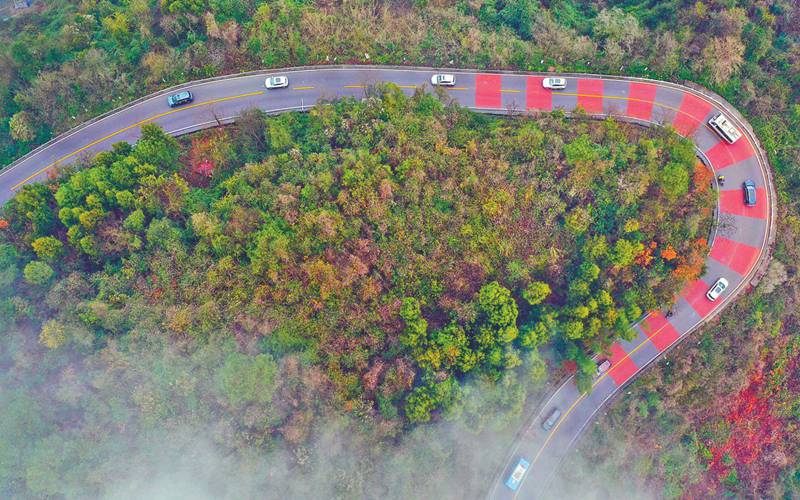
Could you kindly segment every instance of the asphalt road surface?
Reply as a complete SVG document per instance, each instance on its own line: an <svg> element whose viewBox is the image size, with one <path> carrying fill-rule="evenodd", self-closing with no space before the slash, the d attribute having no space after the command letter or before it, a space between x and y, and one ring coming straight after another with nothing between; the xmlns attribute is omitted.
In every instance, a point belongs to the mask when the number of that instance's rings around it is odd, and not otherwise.
<svg viewBox="0 0 800 500"><path fill-rule="evenodd" d="M552 91L542 88L543 74L497 73L445 70L456 76L455 86L446 89L447 94L461 105L478 111L491 113L548 111L561 108L569 113L579 107L592 116L614 115L621 119L648 125L670 126L693 141L700 156L716 173L727 177L718 201L718 224L711 241L706 274L682 291L669 317L656 310L634 325L637 336L633 341L618 341L611 346L611 368L595 380L592 392L581 395L571 378L564 383L521 431L499 473L487 490L490 498L548 498L548 487L561 461L600 408L645 367L730 302L749 283L763 259L767 259L772 230L774 196L767 162L748 126L729 105L717 97L676 84L643 79L570 74L565 90ZM165 92L140 100L64 134L0 171L0 202L6 201L25 184L46 178L52 172L82 156L107 150L118 141L136 142L142 124L155 123L171 134L178 135L231 122L246 108L258 107L270 113L304 110L321 100L346 96L363 97L368 86L381 82L392 82L409 94L419 87L431 88L430 79L437 69L356 66L347 67L326 67L273 71L234 76L182 85L194 93L195 102L178 108L168 108ZM707 126L708 119L722 111L744 135L731 146ZM503 484L520 457L524 457L531 465L516 493ZM264 86L265 75L288 74L290 82L289 88L268 90ZM744 205L742 183L750 179L757 185L757 203L752 208ZM708 301L705 292L722 276L731 284L717 301ZM563 414L553 428L546 432L540 424L555 407Z"/></svg>

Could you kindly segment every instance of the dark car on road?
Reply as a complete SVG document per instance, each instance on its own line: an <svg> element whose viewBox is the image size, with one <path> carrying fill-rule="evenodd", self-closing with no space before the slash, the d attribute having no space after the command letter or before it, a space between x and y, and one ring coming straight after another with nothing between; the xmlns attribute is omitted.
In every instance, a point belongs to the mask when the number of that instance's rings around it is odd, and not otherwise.
<svg viewBox="0 0 800 500"><path fill-rule="evenodd" d="M743 183L744 202L746 206L756 206L756 188L755 184L752 180L748 180Z"/></svg>
<svg viewBox="0 0 800 500"><path fill-rule="evenodd" d="M558 408L554 408L551 412L546 420L542 424L542 428L546 431L550 431L559 419L561 416L561 412Z"/></svg>
<svg viewBox="0 0 800 500"><path fill-rule="evenodd" d="M167 98L168 105L171 107L175 107L192 102L194 98L193 94L189 91L185 91L172 95Z"/></svg>

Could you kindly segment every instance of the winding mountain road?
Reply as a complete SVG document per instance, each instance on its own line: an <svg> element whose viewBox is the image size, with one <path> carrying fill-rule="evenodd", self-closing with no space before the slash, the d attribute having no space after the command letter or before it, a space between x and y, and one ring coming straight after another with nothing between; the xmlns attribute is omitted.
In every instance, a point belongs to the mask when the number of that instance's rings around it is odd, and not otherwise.
<svg viewBox="0 0 800 500"><path fill-rule="evenodd" d="M572 379L565 381L520 433L488 493L491 498L547 498L549 485L559 464L601 407L652 362L717 313L749 284L768 258L770 244L774 236L774 192L768 162L748 124L728 103L707 91L676 84L645 79L591 75L569 75L566 90L548 91L541 86L543 74L508 73L442 70L456 75L456 85L445 91L461 105L480 112L496 113L549 111L560 108L568 113L580 107L591 116L609 116L645 125L670 126L694 142L699 156L717 173L724 172L726 183L719 191L718 216L719 223L711 241L706 273L681 292L670 318L656 310L635 324L636 337L631 341L618 341L611 346L611 369L595 380L592 392L581 395ZM381 82L392 82L409 94L422 85L430 88L430 77L439 70L423 68L356 66L322 66L235 75L186 84L138 100L63 134L0 171L0 203L10 199L22 185L46 178L49 173L83 156L110 149L113 143L121 141L136 142L142 124L155 123L171 134L178 135L234 121L243 110L256 107L271 113L304 110L320 100L346 96L362 97L366 87ZM744 136L730 146L705 124L718 112L725 113ZM532 463L518 491L512 492L503 483L520 456ZM193 91L195 102L179 108L168 108L165 97L179 88ZM744 205L741 185L746 179L756 182L758 203L752 208ZM721 276L731 284L719 300L712 302L705 297L706 290ZM289 88L268 90L264 86L265 75L284 74L290 77ZM561 409L562 417L549 432L542 429L541 422L553 408Z"/></svg>

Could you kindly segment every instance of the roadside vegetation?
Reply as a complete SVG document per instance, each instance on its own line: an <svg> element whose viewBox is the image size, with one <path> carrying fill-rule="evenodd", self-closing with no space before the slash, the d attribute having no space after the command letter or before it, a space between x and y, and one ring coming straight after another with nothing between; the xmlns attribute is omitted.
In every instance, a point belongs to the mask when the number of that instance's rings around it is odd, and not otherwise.
<svg viewBox="0 0 800 500"><path fill-rule="evenodd" d="M575 495L583 491L603 491L610 476L615 483L668 498L704 498L725 496L757 498L796 498L800 487L800 471L796 457L800 451L798 422L800 418L800 338L797 333L797 283L784 262L795 262L799 256L796 237L791 242L783 236L767 276L753 292L740 300L716 324L706 327L693 339L682 344L664 360L638 379L611 408L587 436L581 448L581 456L564 467L563 495ZM792 217L782 231L796 233L800 226L796 217ZM587 473L589 467L597 473Z"/></svg>
<svg viewBox="0 0 800 500"><path fill-rule="evenodd" d="M751 495L800 496L797 443L797 242L800 239L800 220L795 200L800 195L800 7L791 0L692 1L308 2L133 0L126 2L39 2L27 13L0 23L0 165L6 165L33 147L99 113L162 87L197 78L266 67L335 63L422 64L524 70L588 71L698 82L720 93L745 114L768 153L779 191L778 244L769 274L753 292L723 313L719 323L696 333L699 344L684 344L620 399L584 452L593 470L607 470L604 480L647 478L647 488L664 496ZM125 419L122 410L134 395L108 395L120 388L135 389L135 402L156 416L144 418L137 409L135 428L186 414L168 405L191 406L195 415L209 415L209 400L220 398L254 423L262 418L234 395L232 402L217 393L226 377L211 370L198 373L180 358L204 342L211 346L197 359L220 368L230 353L264 356L253 362L265 377L284 382L272 395L295 394L256 434L260 446L293 427L310 428L314 411L325 413L330 407L362 411L348 405L364 395L366 411L378 413L394 429L407 425L406 402L413 391L420 421L446 407L471 409L480 427L520 410L522 380L540 379L544 367L523 339L531 337L526 325L546 324L550 311L565 312L573 268L551 269L549 263L520 261L519 246L483 242L477 264L489 270L480 279L459 274L477 294L457 296L451 305L439 303L452 294L450 280L435 281L455 272L457 259L423 270L423 263L401 263L416 273L406 283L426 283L433 288L392 295L397 351L386 356L405 356L415 381L388 399L382 389L364 390L364 382L355 383L371 354L388 345L379 335L377 344L328 346L327 337L285 336L267 345L251 332L278 329L275 322L248 324L252 311L227 319L218 332L222 313L244 303L267 299L257 293L258 284L243 281L237 296L230 287L251 259L244 232L249 226L228 225L232 209L215 206L229 191L253 189L242 164L262 165L266 156L291 155L293 150L272 149L270 134L297 129L283 144L300 143L301 156L293 161L306 166L309 147L299 140L306 118L283 118L267 132L247 138L246 127L198 136L177 152L160 159L123 147L106 161L104 177L112 164L133 155L167 168L156 173L143 172L109 185L121 201L108 204L104 190L90 201L65 196L60 202L51 189L34 188L26 194L29 205L17 205L26 214L13 216L26 228L0 251L4 320L15 323L4 343L2 369L22 389L81 373L70 367L73 358L98 369L78 393L65 382L57 395L12 393L2 407L17 417L4 419L3 436L24 436L25 427L33 429L28 436L5 440L0 483L23 488L23 469L42 494L58 490L52 464L65 463L78 453L81 436L58 441L83 402L81 397L108 402L86 407L107 413L97 422ZM465 372L463 359L445 356L453 331L487 326L488 314L481 315L481 287L498 283L491 294L517 306L517 334L510 342L498 342L507 323L488 321L495 335L486 346L469 345L469 351L484 358ZM572 262L581 254L583 238L566 229L569 210L583 207L554 185L566 213L552 216L560 228L547 228L556 263ZM596 348L612 331L605 325L597 335L590 333L592 315L581 318L581 339L549 334L562 355L579 359L585 348ZM470 403L469 395L450 398L465 378L499 380L491 418ZM635 237L619 232L624 215L602 213L603 201L590 200L592 220L612 220L608 243L632 238L648 249L653 228L639 228ZM331 314L329 301L347 301L360 292L362 276L323 297L319 287L318 311L303 311L305 324ZM591 139L589 150L616 155L607 136L612 132L593 126L580 133L570 125L562 126L565 142L581 147L580 135ZM193 287L177 279L200 261L196 254L202 247L223 299L206 289L206 281L189 280ZM665 261L660 246L647 272L660 278L661 294L677 279L658 266L676 267ZM552 145L565 172L540 165L547 177L579 173L579 164L566 162L566 146ZM339 378L315 389L316 374L299 383L300 366L314 366L321 373L338 370ZM525 295L530 280L549 284L550 294L540 303L531 305ZM498 181L500 214L516 211L518 191L508 191ZM150 246L147 232L154 220L165 220L166 246ZM432 447L426 454L432 470L462 463ZM139 183L156 179L150 208L136 208ZM195 378L214 384L212 392L182 387L182 399L173 397L178 379L184 385ZM303 393L347 394L321 409ZM195 214L204 213L210 217L209 233L195 233ZM421 242L402 242L430 252L431 243L421 228L412 228ZM614 311L635 313L622 294L613 295ZM482 217L475 224L496 224L475 198L472 209ZM599 445L623 442L619 457L600 451ZM375 326L374 309L365 310L356 325ZM481 242L479 234L457 234L454 243ZM166 267L173 240L184 250ZM681 249L685 265L694 262L688 240ZM252 436L220 423L226 441L230 435ZM266 211L268 206L235 204L246 212ZM439 200L430 213L443 217L448 205ZM270 265L287 265L279 260L266 264L258 279L269 279ZM218 179L241 177L240 185L223 187ZM465 139L449 137L448 147L464 149ZM527 160L505 157L511 172ZM161 270L157 281L141 278L148 269ZM68 208L75 218L62 224L59 210ZM348 351L348 360L332 366L327 361ZM65 317L39 325L49 311ZM104 437L124 426L99 426ZM771 377L788 377L777 387L763 381ZM544 288L536 284L526 296L534 299ZM626 128L624 142L640 146ZM753 436L748 448L734 436ZM443 392L426 390L425 377ZM476 266L462 246L462 261ZM35 437L52 436L34 449ZM130 300L137 312L119 308ZM464 489L481 487L465 478ZM7 284L16 283L20 293L10 293ZM432 352L417 345L419 341L435 347ZM611 276L615 288L625 276ZM452 313L462 311L451 330ZM293 447L300 463L304 449ZM490 133L472 129L466 136ZM302 200L302 193L281 193ZM126 375L125 366L141 365ZM263 389L251 387L251 394L261 394ZM135 287L124 276L136 276Z"/></svg>
<svg viewBox="0 0 800 500"><path fill-rule="evenodd" d="M135 147L122 143L52 182L27 186L4 207L0 239L4 339L0 350L7 404L21 404L20 419L35 407L41 426L34 429L8 418L1 428L4 445L20 451L2 470L3 484L35 494L59 494L76 485L46 483L31 472L38 459L56 468L107 459L108 448L153 428L167 428L181 420L213 427L225 422L231 433L216 444L240 453L305 445L333 416L346 417L353 432L367 435L376 446L400 437L405 428L434 418L465 419L482 429L489 417L464 383L502 387L501 406L518 415L527 391L546 379L546 365L537 348L549 341L589 379L595 367L587 355L603 349L645 311L669 302L681 287L699 274L714 200L707 174L698 176L691 143L666 130L645 130L620 123L568 120L558 114L537 119L485 117L444 103L429 93L406 97L396 87L385 87L365 101L350 99L317 106L307 113L268 118L258 111L248 112L236 127L203 132L180 143L149 124ZM38 455L55 438L64 449L56 464ZM78 452L87 447L101 450L90 458ZM108 404L126 409L121 413L104 409Z"/></svg>

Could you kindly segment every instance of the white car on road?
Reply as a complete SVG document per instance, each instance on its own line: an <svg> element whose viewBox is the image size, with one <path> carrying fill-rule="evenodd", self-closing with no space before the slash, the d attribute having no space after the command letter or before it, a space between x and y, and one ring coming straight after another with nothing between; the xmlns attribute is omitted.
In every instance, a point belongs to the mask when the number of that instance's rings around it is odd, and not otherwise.
<svg viewBox="0 0 800 500"><path fill-rule="evenodd" d="M451 74L436 74L431 77L431 84L435 86L455 86L455 76Z"/></svg>
<svg viewBox="0 0 800 500"><path fill-rule="evenodd" d="M560 77L549 77L542 80L542 85L544 88L556 90L562 89L566 88L567 82L566 78Z"/></svg>
<svg viewBox="0 0 800 500"><path fill-rule="evenodd" d="M706 295L709 301L714 301L728 288L729 282L724 278L719 278L715 283L708 291Z"/></svg>
<svg viewBox="0 0 800 500"><path fill-rule="evenodd" d="M266 88L269 89L286 88L289 84L288 77L284 76L273 76L266 78L265 83Z"/></svg>

